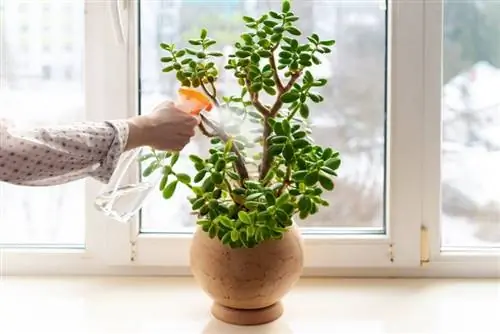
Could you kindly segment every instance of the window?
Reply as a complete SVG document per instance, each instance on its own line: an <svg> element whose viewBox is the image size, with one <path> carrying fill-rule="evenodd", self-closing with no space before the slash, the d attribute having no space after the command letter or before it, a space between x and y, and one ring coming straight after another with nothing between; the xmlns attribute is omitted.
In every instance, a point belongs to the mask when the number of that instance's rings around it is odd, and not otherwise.
<svg viewBox="0 0 500 334"><path fill-rule="evenodd" d="M300 26L305 35L313 32L338 41L332 53L326 56L315 74L330 80L322 92L325 102L311 110L314 140L342 151L343 163L336 189L328 198L331 204L306 221L296 220L303 232L306 250L306 273L332 274L340 267L343 273L423 275L497 275L500 250L500 183L495 171L500 167L500 102L493 92L500 79L500 54L494 44L500 31L500 5L487 0L447 1L402 0L322 1L293 0L294 11L301 17ZM64 122L87 119L98 120L122 118L148 112L164 99L176 99L177 80L162 71L160 42L172 42L181 45L205 26L221 50L227 53L241 31L240 16L255 15L277 5L276 1L243 1L227 3L219 1L140 1L117 7L119 19L113 22L108 3L80 0L65 4L64 12L48 9L53 16L79 13L70 32L73 49L71 60L41 59L34 54L29 68L15 64L3 71L7 84L0 88L0 111L21 107L23 118L32 122ZM190 238L195 227L185 192L178 191L173 199L166 201L156 192L137 217L127 224L115 222L96 211L92 204L100 186L91 180L52 188L31 190L0 185L1 202L12 201L12 205L2 205L0 213L0 255L10 272L36 271L101 272L141 271L145 266L164 266L171 273L187 273ZM198 134L182 154L177 166L193 174L186 157L190 152L203 153L208 147L207 139ZM18 57L17 34L2 40L2 52L12 59ZM238 88L231 76L220 76L219 92L230 94ZM9 3L3 8L9 32L19 33L21 25L9 12ZM38 95L51 114L34 112L27 105ZM45 82L33 82L43 65L49 63L54 67ZM64 32L54 32L52 45L65 45ZM33 251L3 250L1 244L11 247L30 246ZM130 173L131 182L137 182L139 173ZM123 44L116 36L123 32L126 40ZM85 76L85 86L80 85L80 75ZM52 31L62 26L49 23ZM58 246L57 252L45 248ZM197 20L180 20L192 16ZM60 84L54 80L64 76Z"/></svg>
<svg viewBox="0 0 500 334"><path fill-rule="evenodd" d="M13 246L54 245L69 245L82 248L85 243L85 192L84 183L77 182L72 184L50 188L30 189L4 184L0 184L0 200L1 204L0 219L0 244L7 244ZM8 58L5 64L8 75L5 82L0 88L0 116L13 119L21 125L39 125L80 120L85 119L84 98L84 88L80 85L70 86L55 82L54 73L63 70L63 61L52 59L51 65L43 64L36 49L21 49L30 54L18 54L20 40L15 37L13 29L7 29L1 47ZM4 18L7 26L14 27L18 24L17 17L9 12L15 7L6 3ZM83 26L71 36L76 43L83 44ZM12 60L18 57L27 57L30 61L27 67ZM34 30L41 30L43 23L34 20L31 24ZM83 66L75 57L73 66ZM30 3L29 7L33 9L41 4Z"/></svg>

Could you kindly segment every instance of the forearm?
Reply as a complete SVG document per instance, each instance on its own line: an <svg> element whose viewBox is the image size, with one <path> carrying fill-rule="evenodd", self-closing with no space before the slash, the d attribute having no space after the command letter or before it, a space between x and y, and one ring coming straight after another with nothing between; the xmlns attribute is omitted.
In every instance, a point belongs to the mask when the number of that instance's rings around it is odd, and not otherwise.
<svg viewBox="0 0 500 334"><path fill-rule="evenodd" d="M102 182L108 182L120 156L126 148L129 134L129 127L126 121L103 123L82 122L69 126L47 127L26 131L17 131L0 122L0 181L21 185L42 186L61 184L86 177L93 177Z"/></svg>

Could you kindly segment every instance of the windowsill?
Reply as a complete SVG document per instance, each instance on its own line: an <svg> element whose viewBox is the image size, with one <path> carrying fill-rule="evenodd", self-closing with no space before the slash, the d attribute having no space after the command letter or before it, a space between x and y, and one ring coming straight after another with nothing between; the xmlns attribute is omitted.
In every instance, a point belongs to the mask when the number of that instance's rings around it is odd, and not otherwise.
<svg viewBox="0 0 500 334"><path fill-rule="evenodd" d="M196 285L192 278L96 278L75 277L53 278L3 277L0 281L0 333L118 333L122 334L133 333L208 333L212 334L263 333L283 334L288 333L463 333L500 333L500 324L497 319L500 312L500 280L364 279L303 279L285 299L285 315L274 323L262 327L238 328L224 324L212 319L209 312L210 300Z"/></svg>

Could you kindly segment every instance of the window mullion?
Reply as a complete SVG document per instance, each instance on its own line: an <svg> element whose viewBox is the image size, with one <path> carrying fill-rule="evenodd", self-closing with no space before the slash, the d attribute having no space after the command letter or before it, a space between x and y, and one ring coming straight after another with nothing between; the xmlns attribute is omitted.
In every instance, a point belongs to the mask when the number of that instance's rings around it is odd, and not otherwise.
<svg viewBox="0 0 500 334"><path fill-rule="evenodd" d="M126 44L120 44L116 38L110 8L113 4L112 1L85 1L85 72L86 106L87 119L94 121L102 121L112 119L122 119L128 117L127 70L127 51ZM91 180L86 185L86 242L87 250L97 257L105 259L109 263L120 263L127 262L130 257L130 226L126 224L121 224L111 219L106 217L95 209L94 204L95 197L103 186Z"/></svg>
<svg viewBox="0 0 500 334"><path fill-rule="evenodd" d="M404 266L415 266L419 264L420 242L419 238L422 219L421 211L423 194L422 181L423 140L424 122L423 114L424 84L423 68L424 64L424 31L423 27L424 11L424 0L393 0L390 7L389 24L389 69L388 124L387 128L388 136L387 201L387 213L388 231L391 239L395 265Z"/></svg>

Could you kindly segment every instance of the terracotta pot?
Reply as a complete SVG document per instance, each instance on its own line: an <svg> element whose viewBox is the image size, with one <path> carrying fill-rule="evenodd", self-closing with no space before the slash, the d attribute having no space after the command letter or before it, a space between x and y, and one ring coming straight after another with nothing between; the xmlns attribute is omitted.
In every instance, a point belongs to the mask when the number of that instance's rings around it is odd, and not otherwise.
<svg viewBox="0 0 500 334"><path fill-rule="evenodd" d="M254 248L242 248L232 249L228 246L223 245L217 238L211 240L207 233L199 229L195 232L190 253L191 269L194 276L203 289L214 301L212 308L212 314L218 319L225 322L238 325L255 325L267 323L275 320L283 314L283 307L280 301L298 280L302 272L303 264L303 245L299 228L295 225L284 236L282 240L272 240L264 242Z"/></svg>

